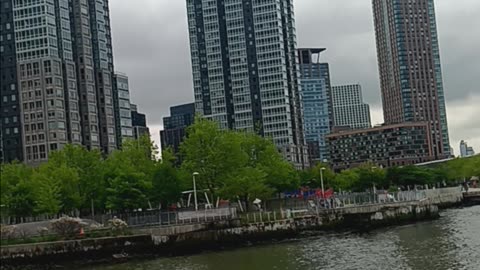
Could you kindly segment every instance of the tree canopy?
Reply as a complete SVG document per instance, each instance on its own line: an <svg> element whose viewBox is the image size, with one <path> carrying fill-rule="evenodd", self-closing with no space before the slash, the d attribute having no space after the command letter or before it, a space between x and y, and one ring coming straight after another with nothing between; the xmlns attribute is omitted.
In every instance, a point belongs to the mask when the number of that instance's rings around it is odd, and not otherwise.
<svg viewBox="0 0 480 270"><path fill-rule="evenodd" d="M429 167L409 166L383 169L370 162L335 174L328 164L318 163L313 167L299 172L288 162L284 160L272 140L247 131L221 130L216 122L197 117L194 124L188 128L186 137L180 147L181 165L169 149L164 149L161 160L156 158L157 150L147 135L137 140L126 140L120 149L114 151L107 156L103 156L98 150L89 150L79 145L67 145L62 149L49 154L49 161L35 168L16 162L1 165L0 192L1 214L14 217L76 213L88 214L93 211L101 213L107 211L130 211L138 209L165 208L179 201L184 191L193 189L192 176L196 171L196 184L199 191L206 190L213 203L218 198L243 201L247 205L257 198L265 200L280 192L296 190L301 187L320 188L322 177L325 189L357 191L364 191L373 187L380 189L439 183L455 184L475 176L480 176L480 156L454 159L448 162Z"/></svg>
<svg viewBox="0 0 480 270"><path fill-rule="evenodd" d="M271 140L264 138L252 133L223 130L219 128L217 123L201 118L196 118L195 122L187 131L187 137L180 147L183 161L181 166L182 170L191 174L195 172L200 173L196 177L197 189L208 189L214 200L219 194L222 198L231 199L239 199L245 201L248 205L248 201L257 198L265 199L271 197L273 193L298 188L298 178L294 167L283 159L276 147Z"/></svg>

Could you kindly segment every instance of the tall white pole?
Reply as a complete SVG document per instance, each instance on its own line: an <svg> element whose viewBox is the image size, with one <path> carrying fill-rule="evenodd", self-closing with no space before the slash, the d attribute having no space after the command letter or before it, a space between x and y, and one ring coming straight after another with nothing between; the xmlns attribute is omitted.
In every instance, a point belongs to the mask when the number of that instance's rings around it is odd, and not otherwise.
<svg viewBox="0 0 480 270"><path fill-rule="evenodd" d="M194 197L195 211L199 210L198 209L197 195L196 188L196 181L195 176L199 174L197 173L193 173L193 181Z"/></svg>
<svg viewBox="0 0 480 270"><path fill-rule="evenodd" d="M320 168L320 172L321 184L322 194L322 198L325 199L324 192L324 187L323 176L323 172L324 168L322 168L324 167Z"/></svg>

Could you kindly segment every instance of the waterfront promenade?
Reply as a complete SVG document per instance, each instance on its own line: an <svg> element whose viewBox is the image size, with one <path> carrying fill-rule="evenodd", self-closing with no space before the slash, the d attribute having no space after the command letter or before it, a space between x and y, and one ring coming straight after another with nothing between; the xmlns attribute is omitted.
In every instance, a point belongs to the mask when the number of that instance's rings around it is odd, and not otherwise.
<svg viewBox="0 0 480 270"><path fill-rule="evenodd" d="M208 215L205 210L195 211L191 214L185 213L170 219L169 225L162 222L131 226L129 235L109 237L93 238L7 246L2 246L1 251L2 262L8 264L18 264L36 262L41 263L52 258L56 260L75 260L79 258L89 258L93 260L113 258L116 254L126 254L132 257L149 255L166 255L174 253L193 252L223 246L237 246L243 243L294 237L303 231L333 230L342 229L371 229L389 225L401 224L421 220L438 218L439 206L458 205L463 199L461 188L440 189L410 192L416 197L400 196L392 196L391 201L379 200L374 198L369 202L350 204L346 202L334 208L283 209L270 211L253 212L241 214L232 209L212 209ZM223 211L224 215L217 216L213 213L217 211ZM403 202L397 199L404 198Z"/></svg>
<svg viewBox="0 0 480 270"><path fill-rule="evenodd" d="M479 204L480 202L480 188L471 188L467 191L469 192L464 192L463 194L465 202L471 204Z"/></svg>

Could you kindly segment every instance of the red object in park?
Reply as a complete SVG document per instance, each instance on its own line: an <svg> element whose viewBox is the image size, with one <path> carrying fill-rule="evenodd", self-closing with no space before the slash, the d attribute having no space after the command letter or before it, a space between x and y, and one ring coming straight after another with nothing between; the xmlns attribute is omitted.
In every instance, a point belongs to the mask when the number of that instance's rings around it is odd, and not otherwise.
<svg viewBox="0 0 480 270"><path fill-rule="evenodd" d="M333 189L329 189L325 191L324 192L324 196L322 196L322 191L321 189L317 189L316 192L316 196L319 198L328 199L332 197L334 193Z"/></svg>

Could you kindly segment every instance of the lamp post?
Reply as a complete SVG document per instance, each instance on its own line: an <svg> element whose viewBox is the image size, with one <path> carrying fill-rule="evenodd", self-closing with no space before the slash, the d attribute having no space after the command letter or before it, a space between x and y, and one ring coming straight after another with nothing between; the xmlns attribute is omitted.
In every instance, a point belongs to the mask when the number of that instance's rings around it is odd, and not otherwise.
<svg viewBox="0 0 480 270"><path fill-rule="evenodd" d="M323 176L323 172L326 168L325 167L321 167L320 170L320 175L321 185L322 195L322 199L326 199L324 197L324 187Z"/></svg>
<svg viewBox="0 0 480 270"><path fill-rule="evenodd" d="M373 193L375 194L376 193L376 189L375 182L373 184ZM374 166L372 167L371 168L372 174L376 168L377 169L378 168Z"/></svg>
<svg viewBox="0 0 480 270"><path fill-rule="evenodd" d="M376 195L376 189L375 182L373 182L373 200L375 204L376 201L375 199ZM372 169L371 170L371 171L373 175L374 170L378 168L374 166L370 168Z"/></svg>
<svg viewBox="0 0 480 270"><path fill-rule="evenodd" d="M199 175L199 173L197 172L195 172L192 174L193 178L193 185L194 197L195 211L199 210L198 209L197 197L196 186L196 181L195 176Z"/></svg>

